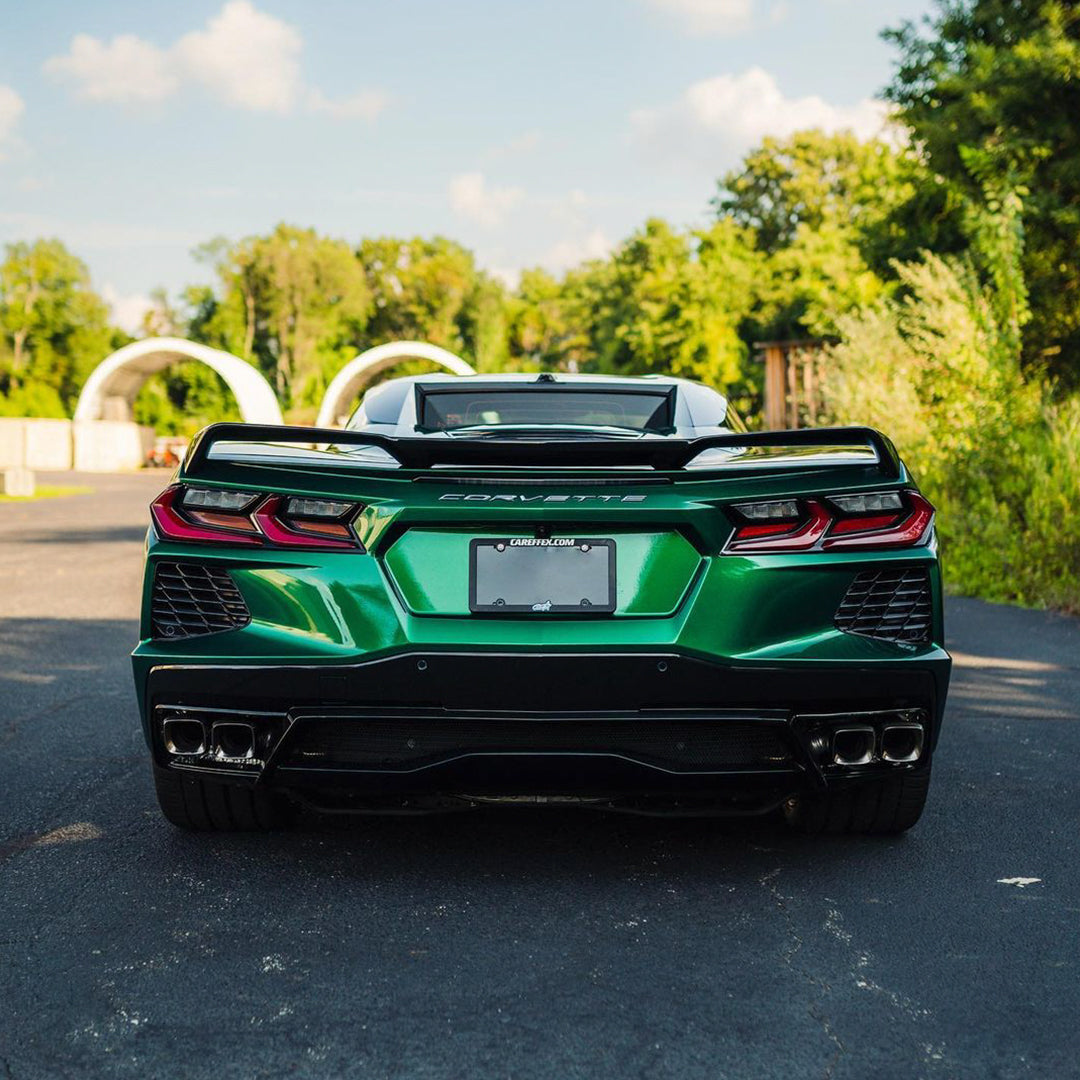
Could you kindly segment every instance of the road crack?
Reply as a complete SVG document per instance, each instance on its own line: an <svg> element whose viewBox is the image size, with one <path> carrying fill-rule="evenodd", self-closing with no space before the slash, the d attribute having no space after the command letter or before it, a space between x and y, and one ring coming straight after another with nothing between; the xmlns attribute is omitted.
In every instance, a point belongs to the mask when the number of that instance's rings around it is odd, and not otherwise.
<svg viewBox="0 0 1080 1080"><path fill-rule="evenodd" d="M795 959L802 949L804 942L797 930L785 897L781 893L776 884L782 868L778 868L759 878L759 883L768 893L783 922L789 943L781 954L782 961L796 976L800 977L822 997L831 992L831 984L811 973L804 965L796 964ZM808 1015L818 1024L827 1040L832 1044L834 1051L825 1068L824 1080L831 1080L841 1059L847 1052L843 1042L823 1009L811 1003L807 1008Z"/></svg>

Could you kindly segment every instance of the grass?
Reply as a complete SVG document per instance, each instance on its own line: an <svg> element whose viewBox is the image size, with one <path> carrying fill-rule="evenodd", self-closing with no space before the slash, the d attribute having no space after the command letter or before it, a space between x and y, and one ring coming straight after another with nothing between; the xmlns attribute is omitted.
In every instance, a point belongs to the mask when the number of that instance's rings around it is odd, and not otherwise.
<svg viewBox="0 0 1080 1080"><path fill-rule="evenodd" d="M85 486L69 486L39 485L33 496L25 497L0 494L0 503L25 503L39 499L65 497L92 493L93 488Z"/></svg>

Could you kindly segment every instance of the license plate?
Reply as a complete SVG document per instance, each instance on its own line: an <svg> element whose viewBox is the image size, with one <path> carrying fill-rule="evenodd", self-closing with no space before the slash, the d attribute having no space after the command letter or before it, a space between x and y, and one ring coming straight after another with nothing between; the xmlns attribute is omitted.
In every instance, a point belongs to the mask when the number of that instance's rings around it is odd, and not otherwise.
<svg viewBox="0 0 1080 1080"><path fill-rule="evenodd" d="M615 541L610 539L549 538L519 538L502 539L473 539L470 545L470 608L471 612L546 614L589 613L593 614L612 613L615 608Z"/></svg>

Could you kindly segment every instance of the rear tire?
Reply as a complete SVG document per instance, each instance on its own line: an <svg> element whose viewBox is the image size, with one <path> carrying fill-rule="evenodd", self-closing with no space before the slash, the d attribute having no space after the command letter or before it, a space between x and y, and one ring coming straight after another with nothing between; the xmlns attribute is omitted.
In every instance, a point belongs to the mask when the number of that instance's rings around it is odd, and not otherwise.
<svg viewBox="0 0 1080 1080"><path fill-rule="evenodd" d="M254 788L223 784L212 779L154 766L154 783L160 809L166 819L178 828L194 831L266 831L286 827L295 820L295 809L284 796Z"/></svg>
<svg viewBox="0 0 1080 1080"><path fill-rule="evenodd" d="M788 825L800 832L810 835L896 835L909 829L917 823L924 809L930 784L931 771L929 765L917 772L906 772L863 783L840 791L796 796L783 809Z"/></svg>

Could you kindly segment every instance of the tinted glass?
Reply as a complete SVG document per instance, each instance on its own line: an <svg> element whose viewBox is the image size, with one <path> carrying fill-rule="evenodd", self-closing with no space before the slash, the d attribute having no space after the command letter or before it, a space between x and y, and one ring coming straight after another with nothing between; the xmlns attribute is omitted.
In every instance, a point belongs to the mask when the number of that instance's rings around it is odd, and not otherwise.
<svg viewBox="0 0 1080 1080"><path fill-rule="evenodd" d="M607 390L588 391L572 390L521 390L493 391L480 389L424 394L420 424L428 430L449 430L462 427L508 425L575 425L610 426L640 430L662 430L670 425L670 396L664 391L631 393Z"/></svg>

